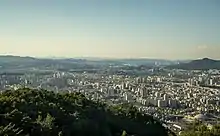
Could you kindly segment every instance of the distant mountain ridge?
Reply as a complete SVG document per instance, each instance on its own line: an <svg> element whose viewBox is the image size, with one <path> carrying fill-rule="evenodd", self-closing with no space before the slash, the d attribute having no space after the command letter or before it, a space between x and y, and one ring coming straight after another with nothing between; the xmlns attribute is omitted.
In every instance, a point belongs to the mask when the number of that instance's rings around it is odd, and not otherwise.
<svg viewBox="0 0 220 136"><path fill-rule="evenodd" d="M31 63L46 63L50 62L55 63L61 63L59 62L66 63L91 63L91 62L99 64L101 63L110 64L119 64L117 65L129 64L134 66L139 65L152 65L150 66L159 65L163 65L163 66L176 64L179 62L186 62L184 61L174 61L163 59L159 59L141 58L123 59L113 59L107 58L109 59L103 58L53 58L37 58L26 56L28 57L14 56L10 55L2 56L0 54L0 64L3 63L10 63L21 64L26 63L24 64Z"/></svg>
<svg viewBox="0 0 220 136"><path fill-rule="evenodd" d="M166 68L173 69L177 69L192 70L201 70L216 69L220 70L220 60L216 60L208 58L202 58L204 59L194 60L188 63L182 63L174 65L167 66Z"/></svg>

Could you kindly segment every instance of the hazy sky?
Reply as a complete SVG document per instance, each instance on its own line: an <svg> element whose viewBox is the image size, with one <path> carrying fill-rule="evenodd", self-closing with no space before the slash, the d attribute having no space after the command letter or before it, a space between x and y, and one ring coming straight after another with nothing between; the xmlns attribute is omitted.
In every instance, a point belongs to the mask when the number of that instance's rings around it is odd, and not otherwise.
<svg viewBox="0 0 220 136"><path fill-rule="evenodd" d="M99 57L122 58L155 58L178 59L185 59L209 57L220 59L220 0L1 0L0 5L0 54L11 54L15 55L43 57L47 56L68 57Z"/></svg>

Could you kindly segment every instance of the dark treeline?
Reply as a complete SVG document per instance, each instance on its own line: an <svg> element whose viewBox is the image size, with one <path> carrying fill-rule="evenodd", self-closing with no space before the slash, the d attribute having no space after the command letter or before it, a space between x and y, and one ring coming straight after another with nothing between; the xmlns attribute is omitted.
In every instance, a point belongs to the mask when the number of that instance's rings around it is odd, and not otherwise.
<svg viewBox="0 0 220 136"><path fill-rule="evenodd" d="M61 94L43 90L22 89L14 91L7 91L3 92L0 96L0 136L15 136L13 135L21 136L120 136L124 135L145 136L168 136L169 131L162 126L160 122L156 121L152 116L146 115L141 114L137 109L130 105L108 106L104 104L97 102L91 101L85 98L85 96L79 93L65 94Z"/></svg>

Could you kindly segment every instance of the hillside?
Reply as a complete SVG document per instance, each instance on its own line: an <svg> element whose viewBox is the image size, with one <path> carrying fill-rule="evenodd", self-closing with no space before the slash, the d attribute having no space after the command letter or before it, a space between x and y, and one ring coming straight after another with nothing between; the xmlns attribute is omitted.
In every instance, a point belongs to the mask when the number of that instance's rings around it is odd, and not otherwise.
<svg viewBox="0 0 220 136"><path fill-rule="evenodd" d="M9 55L7 56L0 56L0 65L9 64L14 64L13 66L19 65L24 64L22 65L39 64L56 64L69 64L78 63L97 64L113 64L120 65L129 64L133 66L140 65L144 65L155 66L155 63L162 65L166 65L175 64L177 63L174 61L165 60L161 59L122 59L102 59L84 58L78 58L73 59L69 58L40 58L42 59L30 57L11 56L9 56Z"/></svg>
<svg viewBox="0 0 220 136"><path fill-rule="evenodd" d="M91 101L87 99L81 94L77 93L69 94L56 94L52 92L41 90L22 89L15 91L7 91L3 92L0 96L0 135L6 135L11 136L15 135L20 136L24 136L28 135L33 136L93 136L119 136L123 135L148 136L168 136L167 131L158 121L154 120L152 116L147 115L143 115L137 111L137 109L133 107L128 105L114 106L114 107L103 104L96 102Z"/></svg>
<svg viewBox="0 0 220 136"><path fill-rule="evenodd" d="M188 63L179 63L181 64L167 66L166 68L171 69L177 69L192 70L202 70L215 69L219 69L220 71L220 61L216 60L214 60L207 58L202 58L204 59L195 60Z"/></svg>

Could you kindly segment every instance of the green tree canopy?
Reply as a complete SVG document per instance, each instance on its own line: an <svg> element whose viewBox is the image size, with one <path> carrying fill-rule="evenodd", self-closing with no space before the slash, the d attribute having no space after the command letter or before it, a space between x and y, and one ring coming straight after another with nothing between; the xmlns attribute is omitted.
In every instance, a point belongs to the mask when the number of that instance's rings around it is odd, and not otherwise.
<svg viewBox="0 0 220 136"><path fill-rule="evenodd" d="M79 93L65 94L55 93L51 91L41 90L35 90L26 88L14 91L6 91L0 94L0 135L13 136L13 135L28 136L76 136L119 136L123 135L148 136L168 136L168 131L162 126L160 122L155 120L152 116L141 114L135 107L128 105L108 106L102 103L91 101L85 98L85 96Z"/></svg>

